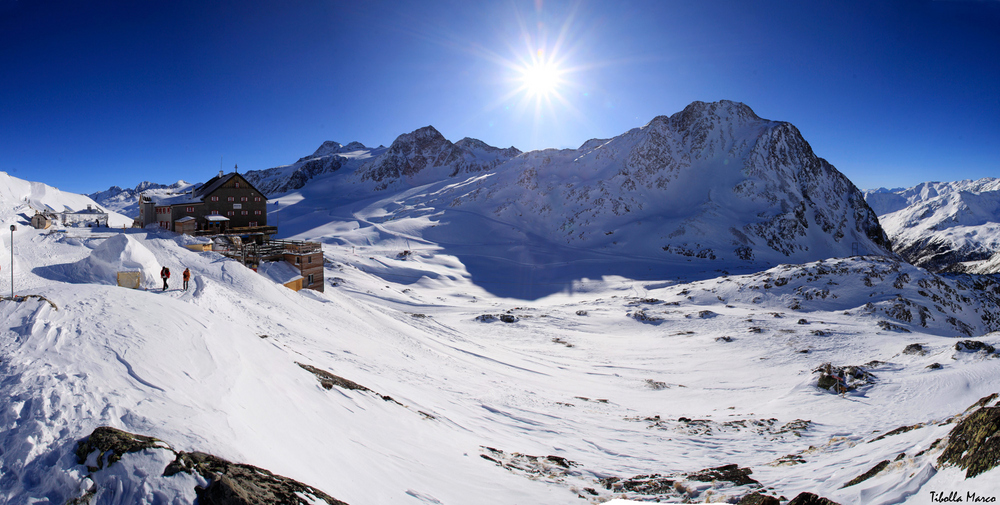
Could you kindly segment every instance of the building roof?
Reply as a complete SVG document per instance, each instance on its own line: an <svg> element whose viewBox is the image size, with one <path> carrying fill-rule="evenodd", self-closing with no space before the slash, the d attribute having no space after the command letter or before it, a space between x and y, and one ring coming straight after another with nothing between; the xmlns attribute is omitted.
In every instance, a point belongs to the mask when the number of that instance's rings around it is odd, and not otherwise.
<svg viewBox="0 0 1000 505"><path fill-rule="evenodd" d="M196 218L192 216L185 216L185 217L178 219L174 222L185 222L192 221L196 220Z"/></svg>
<svg viewBox="0 0 1000 505"><path fill-rule="evenodd" d="M190 193L183 193L185 194L167 196L155 195L148 197L156 206L168 206L186 204L199 204L203 203L200 198L196 198Z"/></svg>
<svg viewBox="0 0 1000 505"><path fill-rule="evenodd" d="M229 221L229 218L219 215L209 215L205 217L206 220L212 222L217 221L221 222L222 221Z"/></svg>
<svg viewBox="0 0 1000 505"><path fill-rule="evenodd" d="M303 278L300 272L293 266L283 261L277 261L273 262L263 261L258 266L258 273L277 283L284 284Z"/></svg>
<svg viewBox="0 0 1000 505"><path fill-rule="evenodd" d="M209 195L235 177L240 177L242 182L246 183L248 188L263 194L238 173L221 174L214 177L205 183L195 188L190 192L177 195L147 195L143 194L143 198L154 203L156 206L171 206L176 205L199 204L204 203L204 198Z"/></svg>

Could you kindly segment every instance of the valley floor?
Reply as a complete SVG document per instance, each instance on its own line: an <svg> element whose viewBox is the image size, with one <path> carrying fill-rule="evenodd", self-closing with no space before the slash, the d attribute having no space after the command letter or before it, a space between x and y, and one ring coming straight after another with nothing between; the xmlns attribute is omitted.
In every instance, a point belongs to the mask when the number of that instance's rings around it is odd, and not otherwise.
<svg viewBox="0 0 1000 505"><path fill-rule="evenodd" d="M327 292L292 292L215 253L196 253L180 247L174 234L128 230L128 246L113 259L99 246L113 234L49 233L26 229L14 236L15 294L37 294L47 299L0 300L0 503L63 503L93 488L96 503L190 503L197 478L162 475L165 458L153 448L126 457L115 467L91 473L75 459L76 442L104 425L159 438L177 450L207 452L297 479L350 504L387 503L600 503L616 498L678 502L734 501L753 491L791 498L805 490L841 503L931 503L936 493L1000 497L998 468L966 480L964 470L936 463L956 416L1000 388L997 354L955 349L966 337L948 329L944 309L928 327L887 319L872 307L928 290L917 283L922 271L871 257L826 261L833 267L788 266L759 274L721 277L694 282L607 277L577 282L571 290L530 301L498 297L472 283L462 263L433 248L400 255L401 250L325 245ZM164 293L155 277L141 291L119 288L103 273L137 257L151 268L192 269L192 287L184 292L177 278ZM866 371L843 396L816 386L824 364ZM325 371L365 388L328 387L300 364ZM880 273L875 287L860 287L859 269ZM974 340L1000 347L1000 336L991 332ZM703 472L732 464L751 472ZM870 479L844 486L886 460ZM911 281L892 287L904 272Z"/></svg>

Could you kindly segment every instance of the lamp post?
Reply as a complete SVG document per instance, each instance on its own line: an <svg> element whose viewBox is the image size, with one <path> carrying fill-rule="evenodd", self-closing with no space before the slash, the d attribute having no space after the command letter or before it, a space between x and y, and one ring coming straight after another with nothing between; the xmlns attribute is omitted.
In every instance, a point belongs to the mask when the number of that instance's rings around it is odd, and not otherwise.
<svg viewBox="0 0 1000 505"><path fill-rule="evenodd" d="M16 229L16 226L13 224L10 225L11 237L11 242L10 240L11 248L11 297L12 301L14 298L14 283L13 260L13 233Z"/></svg>

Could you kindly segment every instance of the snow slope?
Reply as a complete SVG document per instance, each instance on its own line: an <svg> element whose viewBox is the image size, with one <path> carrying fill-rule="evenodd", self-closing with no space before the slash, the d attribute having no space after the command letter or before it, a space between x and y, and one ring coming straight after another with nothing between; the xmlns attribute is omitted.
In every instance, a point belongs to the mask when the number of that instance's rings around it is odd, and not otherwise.
<svg viewBox="0 0 1000 505"><path fill-rule="evenodd" d="M879 219L893 243L893 250L914 264L936 271L954 268L957 263L982 261L1000 251L1000 179L984 178L975 181L971 180L943 183L926 183L907 189L887 190L883 189L866 192L866 199L879 214ZM990 273L984 270L985 266L980 266L976 271Z"/></svg>
<svg viewBox="0 0 1000 505"><path fill-rule="evenodd" d="M933 442L954 427L951 417L999 387L996 353L956 351L949 314L972 326L997 307L975 298L942 307L926 327L891 310L900 299L965 297L969 288L888 259L857 258L778 268L755 275L722 277L688 284L611 278L533 302L498 298L472 283L453 256L423 251L402 257L372 248L327 247L327 293L291 292L231 260L182 248L173 235L127 230L117 234L52 234L21 228L15 235L14 254L33 269L16 268L16 292L42 295L48 300L1 301L0 414L0 493L5 503L64 502L97 482L96 503L189 503L194 479L161 476L164 457L151 449L130 457L124 470L107 469L91 475L74 458L75 443L101 424L156 437L181 450L202 450L298 479L348 503L595 503L615 497L672 501L735 499L760 487L696 479L699 470L733 464L752 469L751 478L787 497L808 490L842 503L928 503L929 490L954 489L995 494L996 469L966 481L958 468L937 466ZM110 258L110 244L129 243L179 272L183 265L195 274L189 291L128 290L97 279L99 267L64 277L55 266L75 263L81 271ZM862 365L876 377L843 397L815 387L818 366ZM656 473L678 483L649 496L601 482ZM316 366L367 387L371 391L325 388L297 363ZM860 485L841 487L883 459L894 463ZM397 272L421 273L418 280L394 281ZM901 353L912 343L921 343L924 354ZM904 425L915 429L875 440ZM1000 346L993 332L977 340Z"/></svg>
<svg viewBox="0 0 1000 505"><path fill-rule="evenodd" d="M723 101L714 103L696 102L670 117L663 116L612 139L587 141L578 149L536 151L520 154L487 146L463 151L475 143L467 138L452 145L430 126L402 136L385 152L351 170L322 174L297 190L270 197L281 203L269 214L268 223L279 223L282 235L352 246L378 244L398 251L443 246L465 266L477 283L499 296L537 298L568 289L594 271L633 278L698 278L726 272L753 272L785 262L800 262L861 253L888 254L886 236L856 187L826 161L817 157L792 124L760 119L745 104Z"/></svg>
<svg viewBox="0 0 1000 505"><path fill-rule="evenodd" d="M216 253L186 250L187 237L154 230L71 229L60 233L26 227L22 189L0 189L18 197L3 201L3 225L18 224L13 237L1 236L0 250L13 252L14 291L27 297L0 301L0 504L63 503L89 492L98 504L191 503L202 480L185 474L162 475L172 454L149 448L95 472L76 458L76 443L103 425L158 438L177 450L203 451L297 479L348 503L600 503L615 498L668 502L732 502L754 491L789 497L808 491L841 503L931 503L933 491L996 496L998 468L968 479L962 469L938 463L946 437L968 407L1000 389L999 355L983 345L1000 346L998 287L990 278L942 277L885 256L829 258L738 275L720 271L742 262L682 256L648 257L626 251L604 253L555 239L511 244L504 235L484 240L485 213L427 204L503 174L495 171L336 202L322 196L343 187L358 188L358 172L322 174L298 190L281 196L280 226L290 234L324 241L326 292L294 292ZM160 265L193 272L190 290L155 290ZM843 396L817 386L825 364L855 372ZM114 271L143 270L154 289L131 290L114 286ZM502 266L518 253L532 262L522 278ZM508 232L530 238L535 221ZM5 287L9 255L1 259L0 291ZM312 369L344 378L326 384ZM614 232L640 241L642 233ZM593 150L614 140L586 144ZM530 292L529 298L497 294ZM872 478L845 486L868 472Z"/></svg>
<svg viewBox="0 0 1000 505"><path fill-rule="evenodd" d="M72 193L68 193L42 183L23 180L9 175L5 172L0 172L0 219L10 220L19 214L27 219L30 226L30 218L37 211L49 211L56 212L85 210L88 206L98 207L97 203L89 197ZM132 219L117 213L111 209L107 209L109 213L109 225L116 227L124 225L131 225Z"/></svg>

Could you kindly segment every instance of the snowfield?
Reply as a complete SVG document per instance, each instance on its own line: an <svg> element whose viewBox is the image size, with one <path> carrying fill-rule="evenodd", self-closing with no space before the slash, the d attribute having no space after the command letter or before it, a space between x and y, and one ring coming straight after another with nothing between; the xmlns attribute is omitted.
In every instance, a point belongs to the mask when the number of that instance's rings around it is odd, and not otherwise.
<svg viewBox="0 0 1000 505"><path fill-rule="evenodd" d="M942 310L928 328L896 320L888 331L877 324L890 319L864 306L892 304L898 292L917 299L918 278L939 279L891 259L855 258L807 265L688 283L603 279L578 292L553 295L531 302L496 297L471 283L454 256L424 252L405 256L359 245L327 247L327 292L293 292L216 253L182 249L176 235L142 230L51 233L21 226L14 235L15 291L47 299L3 300L2 371L2 490L6 503L64 503L94 485L96 503L190 503L198 480L185 473L163 478L164 450L148 449L92 474L75 459L76 442L103 425L158 438L178 450L200 450L297 479L348 503L598 503L612 498L725 501L759 490L790 498L806 490L842 503L930 503L930 490L996 493L997 469L967 480L961 469L936 465L942 447L931 447L955 426L943 423L999 388L996 353L958 351ZM122 289L100 276L107 264L148 265L148 255L177 272L187 266L194 273L191 289L181 292L176 279L168 291ZM818 388L816 369L826 363L864 366L874 377L843 396ZM751 469L756 485L685 478L699 471L731 464ZM652 496L630 491L608 480L657 474L673 483ZM328 389L298 363L318 367L369 389ZM827 298L800 299L796 310L788 308L795 295L813 287L830 290ZM892 463L860 485L841 487L885 459ZM871 275L872 290L853 269L887 273L896 267L895 275ZM900 291L892 285L902 273L912 278ZM1000 338L991 333L975 340L998 346ZM902 426L918 426L910 431L873 440ZM412 272L405 282L379 273ZM991 309L970 301L959 312ZM912 343L921 343L923 354L902 353Z"/></svg>
<svg viewBox="0 0 1000 505"><path fill-rule="evenodd" d="M38 206L81 208L92 200L17 179L0 180L0 350L0 504L206 504L233 470L283 488L284 497L259 503L566 504L619 502L736 503L756 492L788 502L807 491L841 504L937 503L1000 496L994 448L1000 419L1000 284L992 276L941 276L908 264L887 250L886 234L856 187L814 152L791 124L761 119L742 103L692 104L613 139L588 141L576 150L521 152L464 139L454 144L429 127L401 136L388 148L329 142L295 164L246 175L272 192L268 218L285 238L321 242L325 256L325 292L294 291L219 254L186 249L192 238L154 229L122 228L131 218L112 214L111 228L32 229L27 223ZM142 290L116 286L119 271L142 271ZM109 191L118 209L130 209L136 194ZM118 436L133 448L105 451L99 441ZM164 264L174 273L168 291L161 290L158 272ZM149 185L152 191L180 191L188 184ZM190 289L179 290L184 267L193 273Z"/></svg>

